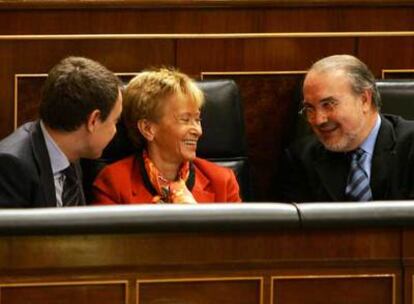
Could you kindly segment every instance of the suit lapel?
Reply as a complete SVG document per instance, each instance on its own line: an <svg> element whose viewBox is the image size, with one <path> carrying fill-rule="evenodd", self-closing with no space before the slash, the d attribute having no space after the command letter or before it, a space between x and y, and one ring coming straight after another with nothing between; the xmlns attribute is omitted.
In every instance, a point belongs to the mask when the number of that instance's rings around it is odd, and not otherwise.
<svg viewBox="0 0 414 304"><path fill-rule="evenodd" d="M370 183L373 195L373 200L379 200L382 198L386 197L386 193L388 190L389 180L390 176L389 171L393 168L393 164L395 160L395 154L393 150L396 141L394 132L393 128L391 124L385 117L381 116L381 125L374 148L374 152L372 161L371 172L371 179Z"/></svg>
<svg viewBox="0 0 414 304"><path fill-rule="evenodd" d="M345 189L349 168L348 160L344 153L338 153L330 152L325 149L321 146L322 151L319 158L314 162L315 169L321 181L322 187L321 191L325 191L327 193L318 193L316 197L323 197L328 195L329 199L335 201L345 201Z"/></svg>
<svg viewBox="0 0 414 304"><path fill-rule="evenodd" d="M33 153L36 164L38 168L40 183L41 183L40 188L42 189L44 197L44 201L41 205L41 207L56 207L56 195L54 183L54 179L50 162L50 160L45 141L40 125L39 121L30 126L32 149Z"/></svg>

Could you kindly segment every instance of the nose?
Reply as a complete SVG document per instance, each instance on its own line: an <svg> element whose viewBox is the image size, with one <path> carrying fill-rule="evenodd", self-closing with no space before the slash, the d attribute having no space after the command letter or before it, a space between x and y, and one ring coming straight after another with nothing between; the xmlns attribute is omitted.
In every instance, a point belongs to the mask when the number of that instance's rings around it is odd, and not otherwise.
<svg viewBox="0 0 414 304"><path fill-rule="evenodd" d="M200 123L198 122L196 122L192 124L191 133L196 136L199 137L202 135L202 128Z"/></svg>
<svg viewBox="0 0 414 304"><path fill-rule="evenodd" d="M310 120L310 124L315 125L320 125L327 122L328 120L327 114L324 111L316 110L313 117Z"/></svg>

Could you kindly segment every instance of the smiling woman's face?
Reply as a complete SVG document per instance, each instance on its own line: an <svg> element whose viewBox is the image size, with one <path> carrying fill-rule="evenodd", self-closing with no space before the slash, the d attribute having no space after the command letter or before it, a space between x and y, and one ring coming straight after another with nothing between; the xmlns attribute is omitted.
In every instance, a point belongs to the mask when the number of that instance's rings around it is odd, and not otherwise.
<svg viewBox="0 0 414 304"><path fill-rule="evenodd" d="M202 131L200 117L200 109L198 105L187 97L179 95L173 95L166 98L161 109L161 118L156 122L152 122L153 126L153 139L148 141L148 147L156 158L171 163L181 164L184 161L193 160L196 156L196 151L198 139L202 135Z"/></svg>

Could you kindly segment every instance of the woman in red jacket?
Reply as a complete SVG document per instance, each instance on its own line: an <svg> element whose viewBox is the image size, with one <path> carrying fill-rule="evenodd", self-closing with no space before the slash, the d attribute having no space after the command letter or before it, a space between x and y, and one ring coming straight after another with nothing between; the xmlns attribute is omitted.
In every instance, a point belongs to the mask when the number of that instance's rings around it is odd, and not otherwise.
<svg viewBox="0 0 414 304"><path fill-rule="evenodd" d="M194 81L184 74L174 70L162 68L157 70L143 72L131 80L124 93L123 110L123 118L130 137L139 152L106 167L100 172L93 185L94 204L131 204L154 203L186 203L191 204L221 202L240 202L239 187L233 172L229 169L221 167L210 162L196 157L197 142L202 134L200 115L200 109L204 101L203 93L197 86Z"/></svg>

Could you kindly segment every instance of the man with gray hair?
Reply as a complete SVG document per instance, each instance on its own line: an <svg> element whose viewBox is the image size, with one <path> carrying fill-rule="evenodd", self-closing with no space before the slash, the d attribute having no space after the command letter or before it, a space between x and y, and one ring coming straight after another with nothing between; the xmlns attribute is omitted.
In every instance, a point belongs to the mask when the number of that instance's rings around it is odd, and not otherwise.
<svg viewBox="0 0 414 304"><path fill-rule="evenodd" d="M314 134L294 142L285 152L285 159L279 184L281 200L297 202L336 201L404 200L414 198L414 123L393 115L380 114L380 96L372 73L362 61L350 55L335 55L321 59L312 66L306 75L303 86L304 99L301 112L309 124Z"/></svg>

